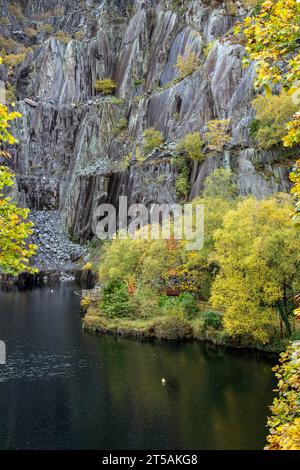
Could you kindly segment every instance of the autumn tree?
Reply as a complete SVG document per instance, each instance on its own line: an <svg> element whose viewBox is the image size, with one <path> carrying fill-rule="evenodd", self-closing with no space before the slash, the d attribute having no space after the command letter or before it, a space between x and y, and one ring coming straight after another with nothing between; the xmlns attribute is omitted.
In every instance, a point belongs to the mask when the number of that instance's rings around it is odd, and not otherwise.
<svg viewBox="0 0 300 470"><path fill-rule="evenodd" d="M290 205L289 196L280 194L268 200L258 201L253 198L249 198L239 203L236 209L225 214L223 226L214 233L215 245L215 253L214 258L221 269L213 284L211 300L213 307L224 311L224 323L227 333L234 337L240 337L247 336L261 343L269 342L274 332L279 314L286 327L286 331L289 336L291 332L289 316L293 311L293 303L292 298L299 287L300 240L289 216L290 212Z"/></svg>
<svg viewBox="0 0 300 470"><path fill-rule="evenodd" d="M184 290L195 292L202 300L208 300L210 296L211 285L214 277L217 265L212 256L215 248L214 232L222 226L223 218L228 211L233 210L236 205L236 190L230 174L230 177L226 171L224 183L214 191L212 186L214 181L220 182L220 176L224 173L216 171L206 179L204 194L193 201L192 205L203 204L204 208L204 220L205 224L204 235L204 244L201 250L195 251L186 251L185 256L178 269L178 274L182 281ZM193 229L197 228L194 225Z"/></svg>
<svg viewBox="0 0 300 470"><path fill-rule="evenodd" d="M268 419L269 434L266 439L268 443L264 450L300 450L300 427L299 404L300 376L299 362L300 360L300 352L297 344L293 344L288 348L286 352L281 354L280 360L280 364L273 369L276 374L278 384L277 387L277 395L273 402L271 409L272 414Z"/></svg>
<svg viewBox="0 0 300 470"><path fill-rule="evenodd" d="M200 161L204 160L203 148L204 144L199 132L187 133L178 143L177 146L177 151L181 152L181 151L185 152L190 159L196 161Z"/></svg>
<svg viewBox="0 0 300 470"><path fill-rule="evenodd" d="M270 92L272 84L280 84L288 89L292 89L299 78L300 55L299 48L300 6L298 0L268 0L263 2L257 15L245 18L242 28L247 40L246 50L250 59L256 62L256 87L264 86ZM241 32L241 26L236 27L236 33Z"/></svg>
<svg viewBox="0 0 300 470"><path fill-rule="evenodd" d="M215 170L212 174L207 177L204 182L204 193L203 191L204 200L209 198L222 199L220 200L230 201L234 200L238 195L238 188L235 182L233 172L229 169L224 168L220 168Z"/></svg>
<svg viewBox="0 0 300 470"><path fill-rule="evenodd" d="M294 185L291 191L295 196L297 200L296 208L295 212L294 219L299 225L300 221L300 160L298 160L295 165L293 170L290 175L290 178Z"/></svg>
<svg viewBox="0 0 300 470"><path fill-rule="evenodd" d="M296 112L298 107L287 93L283 91L280 95L276 95L266 96L260 95L252 102L253 106L256 111L256 118L255 122L256 126L256 130L253 134L260 148L270 148L275 145L282 145L282 141L286 135L286 126L293 118L294 113Z"/></svg>
<svg viewBox="0 0 300 470"><path fill-rule="evenodd" d="M160 131L157 130L153 128L148 128L143 132L143 136L142 147L144 154L146 155L161 145L164 141L163 137Z"/></svg>
<svg viewBox="0 0 300 470"><path fill-rule="evenodd" d="M193 51L189 49L186 54L185 56L180 54L178 55L177 60L175 67L177 69L180 78L184 78L193 73L199 66L200 62L198 57L196 53Z"/></svg>
<svg viewBox="0 0 300 470"><path fill-rule="evenodd" d="M247 17L242 24L236 27L236 34L239 34L242 29L247 41L246 49L248 56L245 62L255 61L256 67L256 84L257 88L264 87L268 96L275 90L274 85L279 86L286 90L298 106L298 110L292 119L286 126L286 134L283 138L283 144L287 147L294 147L300 143L300 101L299 97L300 91L300 52L299 48L300 26L300 4L298 0L266 0L262 4L257 15Z"/></svg>
<svg viewBox="0 0 300 470"><path fill-rule="evenodd" d="M35 253L36 249L35 245L28 243L28 238L32 233L32 223L27 221L29 210L20 208L14 203L10 197L6 195L6 190L14 184L14 173L9 169L7 165L3 164L0 167L0 272L7 274L16 275L23 271L32 272L36 271L28 265L31 257ZM10 133L10 123L22 115L16 112L9 112L8 108L4 105L0 103L0 144L13 144L17 141ZM10 158L7 151L1 150L0 155L4 159Z"/></svg>
<svg viewBox="0 0 300 470"><path fill-rule="evenodd" d="M231 136L229 132L228 133L228 129L230 122L228 118L223 120L212 120L207 122L204 137L210 152L222 152L226 144L231 141Z"/></svg>

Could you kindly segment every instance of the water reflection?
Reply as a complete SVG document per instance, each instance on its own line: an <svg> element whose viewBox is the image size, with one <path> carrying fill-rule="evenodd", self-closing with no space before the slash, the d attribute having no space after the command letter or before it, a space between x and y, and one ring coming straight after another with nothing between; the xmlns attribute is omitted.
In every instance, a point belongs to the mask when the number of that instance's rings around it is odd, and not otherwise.
<svg viewBox="0 0 300 470"><path fill-rule="evenodd" d="M143 343L110 337L100 338L82 332L79 311L79 299L72 286L63 285L53 290L45 288L22 292L1 292L0 297L0 336L7 344L8 366L0 366L0 448L45 449L164 449L168 448L229 449L251 449L263 447L266 433L265 426L268 407L272 400L274 384L271 369L274 361L256 354L211 349L196 343L183 344ZM165 386L160 383L163 376L168 380Z"/></svg>

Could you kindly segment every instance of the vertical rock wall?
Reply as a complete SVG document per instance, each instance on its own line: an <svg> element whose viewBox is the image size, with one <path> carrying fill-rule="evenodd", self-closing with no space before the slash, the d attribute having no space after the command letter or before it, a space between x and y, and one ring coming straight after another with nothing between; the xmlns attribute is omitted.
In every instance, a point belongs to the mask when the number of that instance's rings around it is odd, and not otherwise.
<svg viewBox="0 0 300 470"><path fill-rule="evenodd" d="M189 132L203 129L207 120L230 118L232 123L232 140L225 154L208 158L202 164L194 164L191 174L191 200L202 191L204 178L217 168L229 165L235 173L241 194L263 197L273 192L288 190L289 158L276 151L262 152L255 148L249 134L249 125L254 116L252 107L254 67L245 68L241 65L245 53L242 45L237 44L231 29L236 20L247 15L241 1L230 2L195 0L181 2L152 0L112 1L39 0L35 2L19 1L25 17L19 20L10 13L8 1L0 0L1 7L10 24L0 25L0 36L12 38L32 50L21 64L12 69L1 67L0 75L16 86L17 107L23 114L15 129L20 141L14 152L14 167L16 171L19 197L23 204L38 211L59 210L66 230L77 241L84 242L94 236L96 223L95 209L100 202L117 202L119 195L128 195L130 203L172 202L176 201L175 182L178 171L172 165L172 144ZM154 159L149 158L143 165L135 163L135 147L141 142L143 129L153 127L162 132L167 144ZM178 54L187 55L191 49L200 57L200 65L194 73L178 81L175 66ZM95 84L97 79L112 76L118 85L114 96L96 95ZM130 167L124 172L122 160L131 151L133 156ZM121 119L128 119L128 128L120 130L117 126ZM28 38L28 28L35 29L35 37ZM51 25L52 33L44 32L45 24ZM56 37L58 31L65 36Z"/></svg>

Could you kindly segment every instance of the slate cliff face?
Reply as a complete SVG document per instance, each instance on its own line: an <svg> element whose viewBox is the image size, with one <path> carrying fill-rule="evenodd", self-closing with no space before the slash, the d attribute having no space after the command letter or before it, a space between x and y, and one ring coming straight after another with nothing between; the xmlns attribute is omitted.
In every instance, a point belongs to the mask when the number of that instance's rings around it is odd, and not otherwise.
<svg viewBox="0 0 300 470"><path fill-rule="evenodd" d="M15 130L21 140L14 152L14 163L17 174L18 197L22 203L38 211L59 210L66 230L73 239L82 242L93 237L96 224L95 209L100 202L117 203L118 195L127 195L131 203L167 203L176 201L175 182L177 171L170 163L175 141L189 132L203 129L207 120L230 118L232 123L232 140L224 155L207 158L203 163L195 164L191 172L191 200L202 191L204 178L218 167L224 166L233 168L241 195L252 194L260 198L273 192L288 190L288 163L283 161L280 152L260 151L254 147L249 134L249 125L254 116L252 107L254 68L243 69L242 60L245 52L232 33L233 22L247 14L240 1L163 1L155 0L65 1L59 0L19 1L25 17L19 21L9 10L9 1L0 0L2 15L9 17L9 24L0 25L0 35L34 47L24 62L10 71L1 65L0 78L8 80L16 86L17 106L23 114ZM153 127L162 132L166 142L165 147L151 156L141 165L135 162L135 147L141 142L143 129ZM194 73L178 82L175 65L178 54L186 55L191 49L199 55L201 64ZM114 96L103 97L95 92L96 79L112 77L119 84ZM134 158L128 170L123 170L121 162L130 151ZM126 117L129 128L116 131L117 123ZM53 37L58 31L64 31L63 41ZM39 32L28 38L28 27ZM45 23L52 28L52 38L45 30ZM28 98L37 103L29 104Z"/></svg>

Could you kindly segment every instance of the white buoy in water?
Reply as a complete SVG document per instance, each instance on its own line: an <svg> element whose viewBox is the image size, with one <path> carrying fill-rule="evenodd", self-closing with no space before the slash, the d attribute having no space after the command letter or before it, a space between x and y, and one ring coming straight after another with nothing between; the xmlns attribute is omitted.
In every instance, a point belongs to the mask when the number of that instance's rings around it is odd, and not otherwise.
<svg viewBox="0 0 300 470"><path fill-rule="evenodd" d="M166 382L165 378L162 378L161 382L163 385L167 383Z"/></svg>
<svg viewBox="0 0 300 470"><path fill-rule="evenodd" d="M54 290L51 290L51 293L54 293Z"/></svg>

